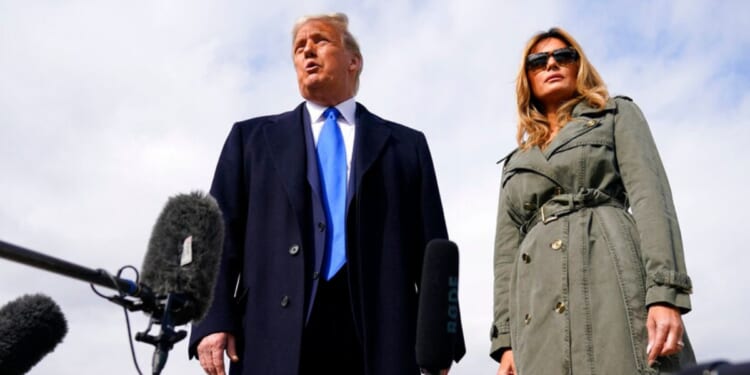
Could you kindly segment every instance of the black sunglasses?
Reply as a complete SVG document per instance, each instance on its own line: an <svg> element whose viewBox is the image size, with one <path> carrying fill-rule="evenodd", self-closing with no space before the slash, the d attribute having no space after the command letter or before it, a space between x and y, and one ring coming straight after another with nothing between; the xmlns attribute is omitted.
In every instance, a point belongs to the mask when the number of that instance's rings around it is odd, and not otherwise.
<svg viewBox="0 0 750 375"><path fill-rule="evenodd" d="M541 52L528 55L526 59L526 69L532 71L546 67L550 54L559 65L566 65L578 61L579 56L576 50L571 47L565 47L549 52Z"/></svg>

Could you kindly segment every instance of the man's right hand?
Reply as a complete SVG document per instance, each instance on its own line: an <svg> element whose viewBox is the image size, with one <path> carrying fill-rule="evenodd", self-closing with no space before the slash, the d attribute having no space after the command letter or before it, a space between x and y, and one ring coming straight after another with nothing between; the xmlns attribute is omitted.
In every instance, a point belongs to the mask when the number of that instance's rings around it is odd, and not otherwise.
<svg viewBox="0 0 750 375"><path fill-rule="evenodd" d="M209 335L203 338L199 343L197 347L197 352L200 363L205 372L210 375L226 375L224 363L224 353L226 352L232 362L237 362L239 359L236 352L235 338L232 334L224 332L217 332Z"/></svg>

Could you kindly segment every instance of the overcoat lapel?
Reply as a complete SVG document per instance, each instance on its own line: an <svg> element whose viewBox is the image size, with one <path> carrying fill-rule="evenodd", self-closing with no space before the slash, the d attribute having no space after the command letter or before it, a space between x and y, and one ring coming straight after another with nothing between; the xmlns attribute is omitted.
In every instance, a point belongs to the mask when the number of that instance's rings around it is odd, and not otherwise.
<svg viewBox="0 0 750 375"><path fill-rule="evenodd" d="M313 192L312 197L315 205L321 205L320 209L322 209L320 177L318 166L317 152L311 126L309 113L306 108L303 108L302 116L305 142L306 166L306 174L308 182Z"/></svg>
<svg viewBox="0 0 750 375"><path fill-rule="evenodd" d="M363 105L357 103L357 107L355 115L356 119L357 129L356 129L352 164L354 169L350 172L354 178L350 181L347 194L347 211L353 197L358 190L363 176L374 163L377 159L385 145L390 135L390 129L382 123L383 121L369 112Z"/></svg>
<svg viewBox="0 0 750 375"><path fill-rule="evenodd" d="M320 182L319 165L316 148L311 126L309 113L304 106L302 117L304 130L306 162L306 172L307 180L312 191L311 198L313 217L325 217L325 207L324 209L321 193L322 191ZM325 251L325 237L314 236L314 240L313 248L314 258L313 270L317 271L322 269L323 260ZM310 295L310 301L314 301L317 292L318 280L316 279L312 285ZM306 323L310 318L314 304L310 302L307 312L306 319ZM301 221L299 225L305 225Z"/></svg>
<svg viewBox="0 0 750 375"><path fill-rule="evenodd" d="M305 200L307 192L306 185L308 184L306 170L306 152L303 113L305 104L301 104L293 111L282 115L276 118L274 123L269 123L264 128L265 137L268 144L268 155L273 163L298 220L303 218Z"/></svg>

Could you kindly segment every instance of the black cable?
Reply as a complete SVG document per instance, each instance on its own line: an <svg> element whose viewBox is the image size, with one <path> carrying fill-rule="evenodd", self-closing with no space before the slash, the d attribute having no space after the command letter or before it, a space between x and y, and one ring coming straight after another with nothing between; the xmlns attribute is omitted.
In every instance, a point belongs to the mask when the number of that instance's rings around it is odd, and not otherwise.
<svg viewBox="0 0 750 375"><path fill-rule="evenodd" d="M131 326L127 309L124 305L122 306L125 317L127 330L128 340L134 365L139 375L143 375L139 367L132 338ZM117 291L120 298L123 298L127 295L120 289L118 284L113 276L105 270L99 269L98 271L103 273L112 280L112 283ZM128 265L120 268L117 273L117 277L120 278L123 271L127 269L132 269L135 273L135 280L136 286L139 282L139 274L137 269L132 266ZM100 297L110 300L118 296L106 296L98 291L93 284L89 284L93 292Z"/></svg>

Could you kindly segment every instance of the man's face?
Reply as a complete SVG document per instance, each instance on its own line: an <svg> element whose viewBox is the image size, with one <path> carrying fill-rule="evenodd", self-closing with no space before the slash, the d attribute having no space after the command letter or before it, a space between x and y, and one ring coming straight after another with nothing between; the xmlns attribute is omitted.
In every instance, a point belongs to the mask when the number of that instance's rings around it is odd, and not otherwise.
<svg viewBox="0 0 750 375"><path fill-rule="evenodd" d="M324 22L313 20L302 25L297 32L293 44L293 58L300 92L303 97L318 104L330 106L335 105L353 96L356 83L356 75L361 63L361 59L346 49L343 43L342 37L336 28Z"/></svg>

